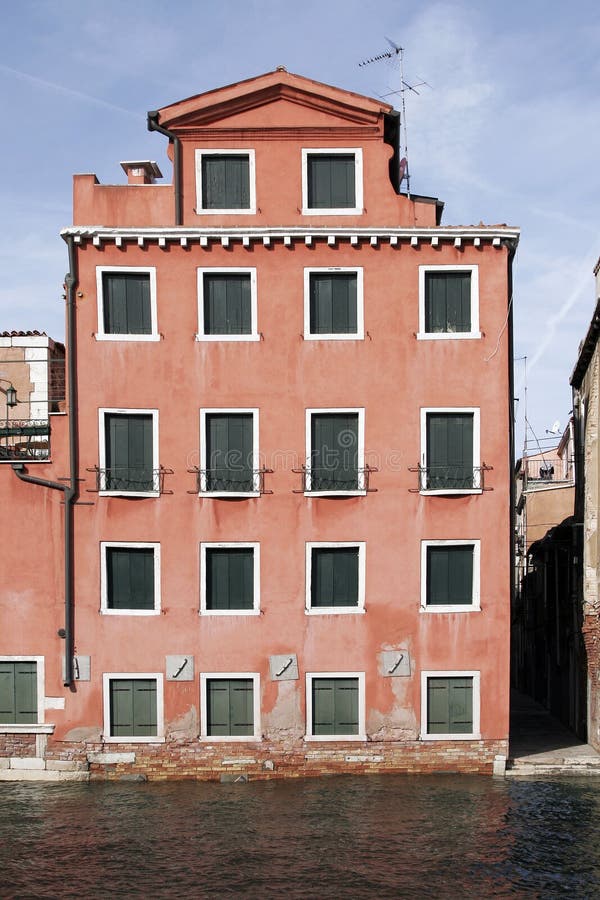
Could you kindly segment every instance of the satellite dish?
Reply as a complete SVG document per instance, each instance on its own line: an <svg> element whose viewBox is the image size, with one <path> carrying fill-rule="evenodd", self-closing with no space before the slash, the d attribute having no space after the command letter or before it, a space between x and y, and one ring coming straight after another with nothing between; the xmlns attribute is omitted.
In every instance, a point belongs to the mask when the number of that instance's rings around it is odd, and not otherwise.
<svg viewBox="0 0 600 900"><path fill-rule="evenodd" d="M406 176L407 172L408 163L407 162L407 158L403 157L400 161L399 166L399 186Z"/></svg>

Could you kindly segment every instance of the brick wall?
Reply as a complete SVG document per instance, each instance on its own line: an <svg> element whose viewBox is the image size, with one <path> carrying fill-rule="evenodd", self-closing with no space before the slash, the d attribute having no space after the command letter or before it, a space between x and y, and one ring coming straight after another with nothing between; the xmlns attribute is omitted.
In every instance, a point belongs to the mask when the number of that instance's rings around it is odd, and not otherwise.
<svg viewBox="0 0 600 900"><path fill-rule="evenodd" d="M36 739L34 734L0 734L0 758L5 757L31 757L36 755Z"/></svg>

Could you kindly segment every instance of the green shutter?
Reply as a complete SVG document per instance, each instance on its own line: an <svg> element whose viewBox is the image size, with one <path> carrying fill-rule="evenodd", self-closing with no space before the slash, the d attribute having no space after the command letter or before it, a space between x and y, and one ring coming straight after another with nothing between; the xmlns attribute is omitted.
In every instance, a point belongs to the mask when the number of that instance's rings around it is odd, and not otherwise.
<svg viewBox="0 0 600 900"><path fill-rule="evenodd" d="M357 546L347 548L312 548L311 581L311 607L358 607L359 577L359 550Z"/></svg>
<svg viewBox="0 0 600 900"><path fill-rule="evenodd" d="M206 432L207 489L213 491L249 492L254 490L253 465L253 414L211 414L206 417Z"/></svg>
<svg viewBox="0 0 600 900"><path fill-rule="evenodd" d="M204 333L208 335L225 335L252 334L251 311L251 274L204 274L203 296L204 308Z"/></svg>
<svg viewBox="0 0 600 900"><path fill-rule="evenodd" d="M37 697L37 663L32 661L0 662L0 724L33 724L38 722Z"/></svg>
<svg viewBox="0 0 600 900"><path fill-rule="evenodd" d="M156 679L111 679L110 684L110 730L111 736L118 737L157 736L157 712Z"/></svg>
<svg viewBox="0 0 600 900"><path fill-rule="evenodd" d="M427 485L429 489L464 489L473 487L473 413L429 413L427 417Z"/></svg>
<svg viewBox="0 0 600 900"><path fill-rule="evenodd" d="M431 546L427 548L427 605L472 605L473 591L473 546L448 546Z"/></svg>
<svg viewBox="0 0 600 900"><path fill-rule="evenodd" d="M207 154L202 157L202 205L204 209L250 209L249 158L247 154L235 155L219 155Z"/></svg>
<svg viewBox="0 0 600 900"><path fill-rule="evenodd" d="M471 331L471 272L430 272L425 274L425 330L429 333L467 333Z"/></svg>
<svg viewBox="0 0 600 900"><path fill-rule="evenodd" d="M356 490L358 486L358 414L323 414L319 413L312 416L311 427L312 450L311 457L311 490L316 491L339 490Z"/></svg>
<svg viewBox="0 0 600 900"><path fill-rule="evenodd" d="M339 273L331 274L311 273L310 278L310 334L355 334L357 330L357 276L353 273Z"/></svg>
<svg viewBox="0 0 600 900"><path fill-rule="evenodd" d="M210 610L252 610L254 602L254 552L252 548L206 548L206 608Z"/></svg>
<svg viewBox="0 0 600 900"><path fill-rule="evenodd" d="M207 736L253 736L254 730L253 679L219 679L207 679L206 688L207 718Z"/></svg>
<svg viewBox="0 0 600 900"><path fill-rule="evenodd" d="M308 200L309 208L318 209L354 208L356 204L355 193L355 154L309 154L307 160Z"/></svg>
<svg viewBox="0 0 600 900"><path fill-rule="evenodd" d="M312 700L313 704L312 717L313 735L349 735L358 734L358 678L312 678Z"/></svg>
<svg viewBox="0 0 600 900"><path fill-rule="evenodd" d="M152 610L155 606L154 561L154 548L106 548L107 590L107 605L109 609Z"/></svg>
<svg viewBox="0 0 600 900"><path fill-rule="evenodd" d="M154 489L153 464L153 426L152 415L106 414L105 421L106 445L106 490L149 491Z"/></svg>
<svg viewBox="0 0 600 900"><path fill-rule="evenodd" d="M429 734L470 734L473 730L473 677L429 677L427 683L427 730Z"/></svg>
<svg viewBox="0 0 600 900"><path fill-rule="evenodd" d="M150 275L143 273L103 273L103 305L104 331L108 334L150 334L152 330L150 298Z"/></svg>

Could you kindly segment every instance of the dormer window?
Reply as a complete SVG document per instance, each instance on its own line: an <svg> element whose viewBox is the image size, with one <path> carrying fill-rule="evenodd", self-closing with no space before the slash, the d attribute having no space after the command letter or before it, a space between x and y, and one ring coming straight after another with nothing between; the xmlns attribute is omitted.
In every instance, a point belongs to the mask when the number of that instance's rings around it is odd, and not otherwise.
<svg viewBox="0 0 600 900"><path fill-rule="evenodd" d="M197 214L240 213L250 214L256 212L254 150L196 150Z"/></svg>
<svg viewBox="0 0 600 900"><path fill-rule="evenodd" d="M363 210L362 169L362 150L358 148L302 149L302 164L303 214L307 215L340 214L338 215L361 214Z"/></svg>

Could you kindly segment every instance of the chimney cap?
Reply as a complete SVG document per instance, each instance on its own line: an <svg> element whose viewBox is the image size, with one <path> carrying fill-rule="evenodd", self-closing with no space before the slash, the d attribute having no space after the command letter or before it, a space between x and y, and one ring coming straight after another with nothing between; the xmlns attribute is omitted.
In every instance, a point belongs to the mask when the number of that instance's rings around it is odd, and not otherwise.
<svg viewBox="0 0 600 900"><path fill-rule="evenodd" d="M126 174L130 173L131 169L137 168L142 169L147 177L156 178L162 178L163 176L156 162L148 160L143 160L139 161L123 161L119 163Z"/></svg>

